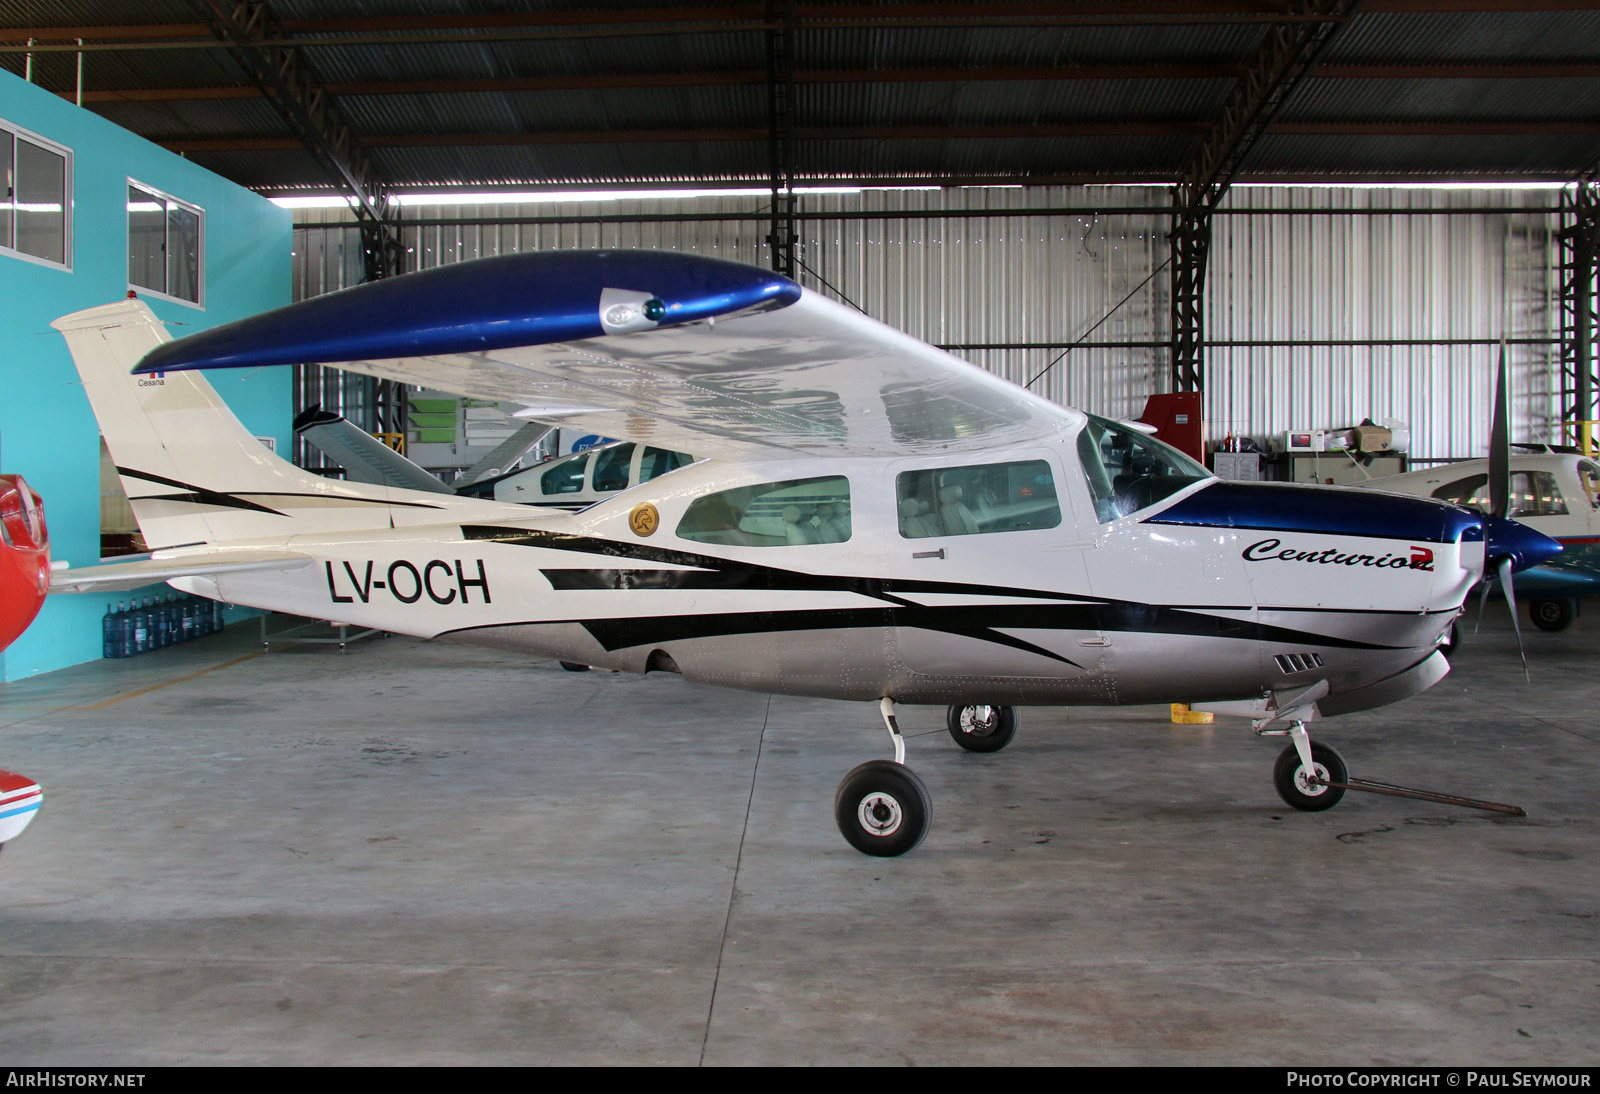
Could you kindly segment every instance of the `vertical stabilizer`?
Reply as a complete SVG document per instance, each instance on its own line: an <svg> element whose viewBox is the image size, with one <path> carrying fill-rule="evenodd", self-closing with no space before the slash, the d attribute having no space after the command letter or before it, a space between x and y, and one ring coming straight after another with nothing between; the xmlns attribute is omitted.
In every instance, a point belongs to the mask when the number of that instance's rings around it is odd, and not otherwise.
<svg viewBox="0 0 1600 1094"><path fill-rule="evenodd" d="M195 371L134 377L130 370L153 348L172 339L144 302L131 299L66 315L52 323L65 337L142 532L151 550L206 542L272 539L291 535L349 531L451 520L456 504L438 495L329 480L304 471L270 452L246 430L203 376Z"/></svg>

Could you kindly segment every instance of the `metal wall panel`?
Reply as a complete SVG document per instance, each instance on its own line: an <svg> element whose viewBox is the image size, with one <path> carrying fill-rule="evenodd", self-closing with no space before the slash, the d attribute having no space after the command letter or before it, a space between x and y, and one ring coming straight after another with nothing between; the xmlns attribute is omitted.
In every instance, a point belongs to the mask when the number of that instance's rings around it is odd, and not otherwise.
<svg viewBox="0 0 1600 1094"><path fill-rule="evenodd" d="M1290 428L1336 428L1394 416L1412 425L1414 456L1433 460L1481 455L1488 441L1488 379L1501 337L1513 338L1514 434L1518 440L1553 440L1559 387L1557 286L1552 191L1240 187L1218 215L1207 287L1207 418L1213 441L1231 432L1278 440ZM1149 393L1168 389L1170 329L1166 200L1161 188L1076 186L880 191L800 196L801 277L804 284L1058 401L1115 417L1138 416ZM607 247L681 250L769 266L761 196L719 197L405 208L408 270L523 250ZM297 297L312 296L354 283L360 276L359 238L344 211L300 212L295 271ZM307 373L306 392L337 387ZM1048 215L1001 215L1036 209L1067 210ZM629 222L583 220L637 216Z"/></svg>
<svg viewBox="0 0 1600 1094"><path fill-rule="evenodd" d="M1513 439L1554 440L1559 414L1559 318L1554 216L1504 210L1553 206L1552 191L1455 191L1251 188L1233 190L1229 208L1254 212L1216 219L1208 296L1207 414L1213 437L1231 431L1278 437L1287 429L1336 428L1392 417L1411 425L1413 456L1424 461L1479 456L1487 452L1493 370L1502 338L1510 340L1508 359L1513 377Z"/></svg>

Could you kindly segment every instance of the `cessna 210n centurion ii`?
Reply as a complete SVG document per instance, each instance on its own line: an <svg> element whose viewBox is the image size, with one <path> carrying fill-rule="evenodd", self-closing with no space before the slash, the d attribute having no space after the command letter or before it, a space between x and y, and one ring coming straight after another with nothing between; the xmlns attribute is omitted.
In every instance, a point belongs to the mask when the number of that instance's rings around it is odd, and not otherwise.
<svg viewBox="0 0 1600 1094"><path fill-rule="evenodd" d="M140 301L123 301L59 319L153 557L56 576L62 591L158 580L229 602L634 672L672 671L701 684L879 703L896 755L851 770L836 794L835 817L848 842L871 855L899 855L921 842L932 814L926 787L905 765L894 704L948 704L951 734L968 750L998 751L1016 732L1015 706L1188 702L1254 718L1257 731L1289 736L1274 779L1290 805L1319 811L1342 796L1346 768L1333 750L1308 738L1305 721L1390 703L1430 687L1449 668L1436 646L1491 556L1533 565L1559 548L1537 533L1438 501L1224 481L1139 430L1057 405L762 269L697 256L645 251L526 253L459 264L354 288L174 341ZM311 361L525 406L522 417L702 457L575 513L318 479L269 454L234 421L196 369L272 365Z"/></svg>

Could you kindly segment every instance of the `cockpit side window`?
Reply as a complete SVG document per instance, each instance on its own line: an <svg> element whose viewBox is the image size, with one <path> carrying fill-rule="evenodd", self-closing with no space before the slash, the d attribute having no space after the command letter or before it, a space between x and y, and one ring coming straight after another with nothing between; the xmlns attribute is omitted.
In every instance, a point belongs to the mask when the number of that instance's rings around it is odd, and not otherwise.
<svg viewBox="0 0 1600 1094"><path fill-rule="evenodd" d="M628 485L630 467L635 444L629 442L597 449L592 480L593 489L597 492L610 492L625 489Z"/></svg>
<svg viewBox="0 0 1600 1094"><path fill-rule="evenodd" d="M900 536L910 539L1054 528L1062 522L1051 466L1044 459L1007 463L938 468L901 473L895 482Z"/></svg>
<svg viewBox="0 0 1600 1094"><path fill-rule="evenodd" d="M1578 478L1592 507L1600 508L1600 465L1590 460L1580 460L1578 464Z"/></svg>
<svg viewBox="0 0 1600 1094"><path fill-rule="evenodd" d="M540 480L541 493L551 495L580 492L583 488L586 468L592 456L592 451L584 451L553 462L541 475Z"/></svg>
<svg viewBox="0 0 1600 1094"><path fill-rule="evenodd" d="M640 482L646 482L692 462L692 457L682 453L646 446L642 457L640 469Z"/></svg>
<svg viewBox="0 0 1600 1094"><path fill-rule="evenodd" d="M1213 477L1199 462L1151 436L1091 414L1077 441L1078 454L1094 501L1098 521L1108 522L1149 507L1184 488Z"/></svg>
<svg viewBox="0 0 1600 1094"><path fill-rule="evenodd" d="M1466 477L1446 484L1434 490L1431 497L1445 501L1486 512L1490 506L1487 474L1480 474Z"/></svg>
<svg viewBox="0 0 1600 1094"><path fill-rule="evenodd" d="M848 480L842 475L758 484L714 493L692 501L676 528L677 537L691 541L738 546L788 546L845 542L851 537L851 500Z"/></svg>

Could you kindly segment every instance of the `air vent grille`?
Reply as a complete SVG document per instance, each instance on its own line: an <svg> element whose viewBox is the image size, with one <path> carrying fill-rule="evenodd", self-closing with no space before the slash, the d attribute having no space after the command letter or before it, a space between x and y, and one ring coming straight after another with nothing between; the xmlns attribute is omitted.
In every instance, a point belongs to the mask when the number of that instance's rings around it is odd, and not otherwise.
<svg viewBox="0 0 1600 1094"><path fill-rule="evenodd" d="M1274 658L1281 672L1287 675L1309 671L1323 666L1323 661L1320 655L1313 653L1281 654Z"/></svg>

